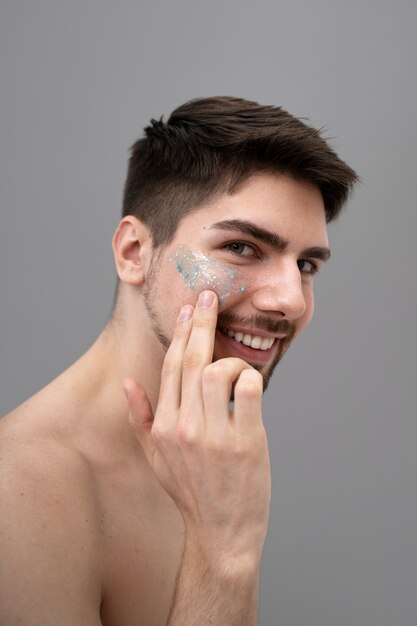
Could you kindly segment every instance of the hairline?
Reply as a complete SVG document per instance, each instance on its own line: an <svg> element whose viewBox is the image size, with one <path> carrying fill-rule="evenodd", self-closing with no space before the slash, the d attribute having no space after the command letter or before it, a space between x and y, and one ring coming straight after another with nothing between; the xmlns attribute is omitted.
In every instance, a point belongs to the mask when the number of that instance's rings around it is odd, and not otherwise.
<svg viewBox="0 0 417 626"><path fill-rule="evenodd" d="M323 201L323 210L327 224L336 219L337 215L328 219L328 217L324 203L324 197L319 185L307 177L297 176L291 172L280 169L275 170L270 168L256 168L245 176L240 177L239 181L235 182L232 175L209 197L196 205L184 211L180 218L176 222L175 227L169 237L156 246L153 245L153 251L163 250L173 241L184 218L200 210L208 209L223 196L232 196L255 179L263 175L269 175L275 177L286 177L298 182L308 184L318 192ZM134 215L143 221L137 214L132 212L132 215ZM152 240L154 239L151 232Z"/></svg>

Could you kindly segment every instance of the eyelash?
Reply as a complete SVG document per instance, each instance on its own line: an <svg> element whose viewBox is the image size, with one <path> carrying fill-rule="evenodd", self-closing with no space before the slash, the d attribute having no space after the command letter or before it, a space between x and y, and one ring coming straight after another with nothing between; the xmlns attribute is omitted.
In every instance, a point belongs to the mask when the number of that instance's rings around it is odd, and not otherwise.
<svg viewBox="0 0 417 626"><path fill-rule="evenodd" d="M304 273L308 275L313 275L318 273L320 268L317 264L310 260L302 259L298 261L298 264L303 263L308 263L312 266L310 271L307 271L303 270L299 265L300 272Z"/></svg>
<svg viewBox="0 0 417 626"><path fill-rule="evenodd" d="M313 275L318 273L320 268L314 261L306 259L301 259L297 262L301 273L309 275ZM233 241L226 244L225 247L233 254L240 257L245 258L250 255L244 255L237 252L231 249L232 246L237 245L243 246L251 249L255 255L259 257L261 256L253 245L245 242L239 241ZM300 263L307 263L311 265L310 271L306 271L300 267Z"/></svg>
<svg viewBox="0 0 417 626"><path fill-rule="evenodd" d="M231 249L232 246L237 245L243 246L249 248L253 251L253 253L257 254L257 252L254 246L245 242L239 241L233 241L225 245L225 248L229 249L230 252L235 255L244 258L245 258L250 255L246 255L240 254L239 253Z"/></svg>

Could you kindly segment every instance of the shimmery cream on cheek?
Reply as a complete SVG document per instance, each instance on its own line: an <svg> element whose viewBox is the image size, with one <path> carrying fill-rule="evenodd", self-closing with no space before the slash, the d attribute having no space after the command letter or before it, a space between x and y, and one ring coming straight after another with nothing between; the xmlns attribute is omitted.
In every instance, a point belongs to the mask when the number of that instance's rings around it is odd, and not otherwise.
<svg viewBox="0 0 417 626"><path fill-rule="evenodd" d="M216 292L218 296L220 305L224 305L231 296L241 294L248 288L248 281L245 277L243 272L237 268L233 268L214 259L206 255L200 251L193 250L187 246L180 246L172 256L168 260L175 266L176 270L184 282L191 291L198 293L205 289L210 289Z"/></svg>

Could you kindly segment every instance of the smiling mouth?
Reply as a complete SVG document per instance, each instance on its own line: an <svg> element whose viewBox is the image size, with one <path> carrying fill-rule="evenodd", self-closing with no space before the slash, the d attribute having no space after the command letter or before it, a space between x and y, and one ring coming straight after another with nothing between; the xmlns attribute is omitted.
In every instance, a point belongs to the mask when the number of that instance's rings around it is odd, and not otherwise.
<svg viewBox="0 0 417 626"><path fill-rule="evenodd" d="M219 331L223 334L231 338L235 341L255 350L267 351L271 348L275 341L275 337L265 337L257 335L251 334L246 334L240 331L233 331L227 328L219 327Z"/></svg>

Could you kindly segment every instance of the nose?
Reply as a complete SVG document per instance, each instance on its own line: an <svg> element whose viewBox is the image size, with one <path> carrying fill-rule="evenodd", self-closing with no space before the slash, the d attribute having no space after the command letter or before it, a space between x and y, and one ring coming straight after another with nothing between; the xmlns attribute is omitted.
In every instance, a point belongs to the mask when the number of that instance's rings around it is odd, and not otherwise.
<svg viewBox="0 0 417 626"><path fill-rule="evenodd" d="M257 286L253 293L252 300L253 306L260 311L271 313L279 314L279 317L294 321L301 317L306 311L307 305L301 274L296 262L289 260L280 264L278 268L259 279Z"/></svg>

